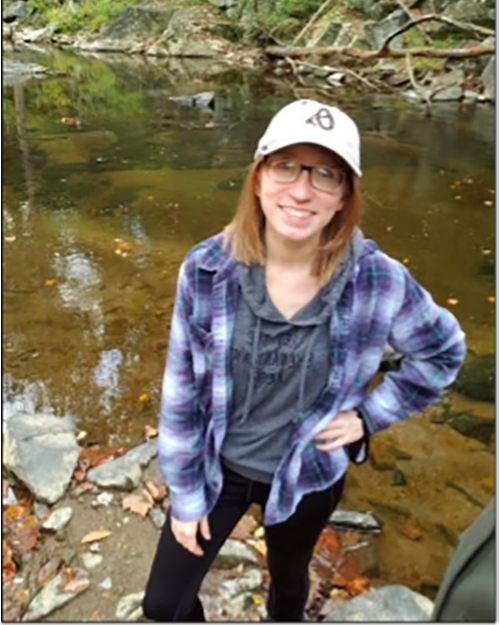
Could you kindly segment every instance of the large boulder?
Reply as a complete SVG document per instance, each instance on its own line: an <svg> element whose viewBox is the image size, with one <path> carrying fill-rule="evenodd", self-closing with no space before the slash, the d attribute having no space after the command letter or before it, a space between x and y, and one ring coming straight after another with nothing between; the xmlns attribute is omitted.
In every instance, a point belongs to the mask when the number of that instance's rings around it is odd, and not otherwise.
<svg viewBox="0 0 500 625"><path fill-rule="evenodd" d="M462 394L470 398L481 401L494 402L496 394L495 383L496 359L495 354L479 355L463 366L454 385L456 390Z"/></svg>
<svg viewBox="0 0 500 625"><path fill-rule="evenodd" d="M405 24L408 20L406 13L402 10L398 10L393 12L384 19L378 22L372 21L366 22L365 27L365 38L370 48L379 49L383 44L389 35ZM401 37L398 36L390 42L390 48L401 48Z"/></svg>
<svg viewBox="0 0 500 625"><path fill-rule="evenodd" d="M8 5L4 12L2 18L4 23L12 23L16 21L18 22L27 17L29 12L27 7L27 3L22 0L18 0Z"/></svg>
<svg viewBox="0 0 500 625"><path fill-rule="evenodd" d="M398 585L393 585L360 595L343 603L323 620L330 622L402 622L429 621L433 607L433 602L423 595L415 592L404 586Z"/></svg>
<svg viewBox="0 0 500 625"><path fill-rule="evenodd" d="M481 25L495 29L496 9L495 0L452 0L446 7L443 13L444 16L449 17L458 21L469 22L476 24Z"/></svg>
<svg viewBox="0 0 500 625"><path fill-rule="evenodd" d="M114 21L107 25L99 35L104 38L139 41L156 38L166 29L174 11L172 9L166 10L150 6L140 6L130 6L121 11Z"/></svg>
<svg viewBox="0 0 500 625"><path fill-rule="evenodd" d="M484 94L489 100L495 101L496 83L496 64L495 57L492 57L485 68L481 76L482 81L484 86Z"/></svg>
<svg viewBox="0 0 500 625"><path fill-rule="evenodd" d="M3 464L21 480L35 496L36 499L52 504L59 500L65 493L78 460L80 449L76 441L74 423L70 417L57 417L52 415L38 414L33 415L19 414L8 419L5 424L3 451L4 451Z"/></svg>

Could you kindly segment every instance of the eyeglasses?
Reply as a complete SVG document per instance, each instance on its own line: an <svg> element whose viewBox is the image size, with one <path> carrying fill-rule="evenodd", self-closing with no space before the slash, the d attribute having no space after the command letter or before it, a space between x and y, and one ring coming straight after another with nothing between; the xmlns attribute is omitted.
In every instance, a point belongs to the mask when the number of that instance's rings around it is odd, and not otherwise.
<svg viewBox="0 0 500 625"><path fill-rule="evenodd" d="M282 184L291 183L295 182L303 170L308 171L311 185L317 190L332 194L337 192L347 180L347 174L344 170L332 167L320 165L316 166L308 166L302 165L294 159L289 157L271 157L265 160L265 168L270 177L274 182Z"/></svg>

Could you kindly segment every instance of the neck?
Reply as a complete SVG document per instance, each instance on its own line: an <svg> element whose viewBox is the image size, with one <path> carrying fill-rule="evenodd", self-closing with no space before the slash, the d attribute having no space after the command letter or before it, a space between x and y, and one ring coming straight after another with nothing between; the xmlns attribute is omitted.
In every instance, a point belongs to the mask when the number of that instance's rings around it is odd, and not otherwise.
<svg viewBox="0 0 500 625"><path fill-rule="evenodd" d="M316 239L304 241L293 241L280 236L266 227L265 233L266 255L266 260L276 265L285 265L290 268L311 268L316 257L319 241Z"/></svg>

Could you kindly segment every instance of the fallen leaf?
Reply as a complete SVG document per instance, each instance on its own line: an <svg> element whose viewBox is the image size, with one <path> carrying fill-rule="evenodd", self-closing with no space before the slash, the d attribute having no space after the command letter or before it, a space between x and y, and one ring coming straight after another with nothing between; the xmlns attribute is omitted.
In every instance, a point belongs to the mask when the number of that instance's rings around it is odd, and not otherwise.
<svg viewBox="0 0 500 625"><path fill-rule="evenodd" d="M89 587L90 581L87 572L80 569L64 569L62 572L62 580L60 586L61 591L69 593L80 593Z"/></svg>
<svg viewBox="0 0 500 625"><path fill-rule="evenodd" d="M147 392L143 392L138 398L139 402L143 403L147 403L150 401L150 397L148 393Z"/></svg>
<svg viewBox="0 0 500 625"><path fill-rule="evenodd" d="M260 606L264 605L265 601L263 597L260 595L256 594L252 594L251 597L252 601L256 606Z"/></svg>
<svg viewBox="0 0 500 625"><path fill-rule="evenodd" d="M154 438L154 437L158 436L158 429L154 427L149 425L145 425L144 430L145 435L146 439Z"/></svg>
<svg viewBox="0 0 500 625"><path fill-rule="evenodd" d="M456 201L457 200L459 200L463 197L459 195L455 196Z"/></svg>
<svg viewBox="0 0 500 625"><path fill-rule="evenodd" d="M31 515L26 517L14 527L9 538L14 555L19 556L30 550L35 548L38 544L39 540L39 530L37 518Z"/></svg>
<svg viewBox="0 0 500 625"><path fill-rule="evenodd" d="M102 622L102 619L98 611L99 610L95 610L90 616L88 620L88 621L93 622Z"/></svg>
<svg viewBox="0 0 500 625"><path fill-rule="evenodd" d="M49 288L53 287L57 284L57 280L55 279L46 279L44 282L44 286Z"/></svg>
<svg viewBox="0 0 500 625"><path fill-rule="evenodd" d="M16 240L16 236L6 236L5 238L4 236L4 241L9 242L7 243L14 242Z"/></svg>
<svg viewBox="0 0 500 625"><path fill-rule="evenodd" d="M28 589L20 587L16 590L13 595L12 599L14 604L18 605L24 608L28 605L30 599L30 595Z"/></svg>
<svg viewBox="0 0 500 625"><path fill-rule="evenodd" d="M419 541L423 536L423 532L421 528L413 521L410 519L408 519L398 525L397 528L400 534L413 541Z"/></svg>
<svg viewBox="0 0 500 625"><path fill-rule="evenodd" d="M483 249L482 252L484 255L490 255L492 252L492 250L490 249Z"/></svg>
<svg viewBox="0 0 500 625"><path fill-rule="evenodd" d="M458 304L459 302L459 300L454 298L449 298L448 300L447 298L447 303L452 306L454 306Z"/></svg>
<svg viewBox="0 0 500 625"><path fill-rule="evenodd" d="M149 502L153 507L154 503L154 499L148 490L147 488L141 490L141 493L145 500Z"/></svg>
<svg viewBox="0 0 500 625"><path fill-rule="evenodd" d="M97 530L99 531L94 531L87 534L82 538L81 543L85 544L102 540L110 536L111 532L107 530Z"/></svg>
<svg viewBox="0 0 500 625"><path fill-rule="evenodd" d="M75 117L62 117L60 121L64 124L67 125L73 126L77 126L77 127L81 125L81 121L79 118Z"/></svg>
<svg viewBox="0 0 500 625"><path fill-rule="evenodd" d="M164 499L167 495L167 490L165 484L157 484L150 480L145 480L144 484L149 493L155 501L160 501Z"/></svg>
<svg viewBox="0 0 500 625"><path fill-rule="evenodd" d="M11 580L15 577L17 572L17 568L12 558L12 550L5 537L2 540L2 580L4 584Z"/></svg>
<svg viewBox="0 0 500 625"><path fill-rule="evenodd" d="M485 200L487 201L484 201L484 205L489 206L493 206L493 202L489 200Z"/></svg>
<svg viewBox="0 0 500 625"><path fill-rule="evenodd" d="M250 539L252 540L248 540L248 544L249 544L261 555L265 557L267 556L267 547L264 539L256 539L258 540Z"/></svg>
<svg viewBox="0 0 500 625"><path fill-rule="evenodd" d="M152 505L151 501L146 500L142 492L138 494L136 493L129 494L122 498L122 510L128 510L143 517L147 515L153 504Z"/></svg>
<svg viewBox="0 0 500 625"><path fill-rule="evenodd" d="M402 262L405 264L407 264L411 261L407 258L404 258Z"/></svg>
<svg viewBox="0 0 500 625"><path fill-rule="evenodd" d="M231 533L230 538L237 540L247 540L251 535L254 530L258 525L256 520L250 515L246 514L240 520L236 526Z"/></svg>
<svg viewBox="0 0 500 625"><path fill-rule="evenodd" d="M37 577L37 587L40 588L44 587L49 581L54 578L61 564L61 557L55 556L48 561L39 571Z"/></svg>
<svg viewBox="0 0 500 625"><path fill-rule="evenodd" d="M350 595L353 596L359 595L366 592L372 589L370 581L367 577L360 575L351 580L347 582L346 588Z"/></svg>
<svg viewBox="0 0 500 625"><path fill-rule="evenodd" d="M496 300L495 296L490 296L487 298L488 302L493 303L495 303Z"/></svg>

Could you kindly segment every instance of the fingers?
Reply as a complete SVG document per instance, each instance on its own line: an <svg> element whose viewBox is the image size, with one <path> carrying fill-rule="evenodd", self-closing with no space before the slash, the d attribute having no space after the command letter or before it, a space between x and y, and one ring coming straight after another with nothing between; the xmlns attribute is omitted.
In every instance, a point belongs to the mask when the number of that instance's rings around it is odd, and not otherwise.
<svg viewBox="0 0 500 625"><path fill-rule="evenodd" d="M211 536L208 518L204 516L200 522L200 532L202 536L206 541L211 540Z"/></svg>
<svg viewBox="0 0 500 625"><path fill-rule="evenodd" d="M197 556L203 556L203 551L197 541L197 532L199 523L198 521L190 522L184 522L176 520L172 516L171 523L172 532L178 543L182 545L188 551Z"/></svg>

